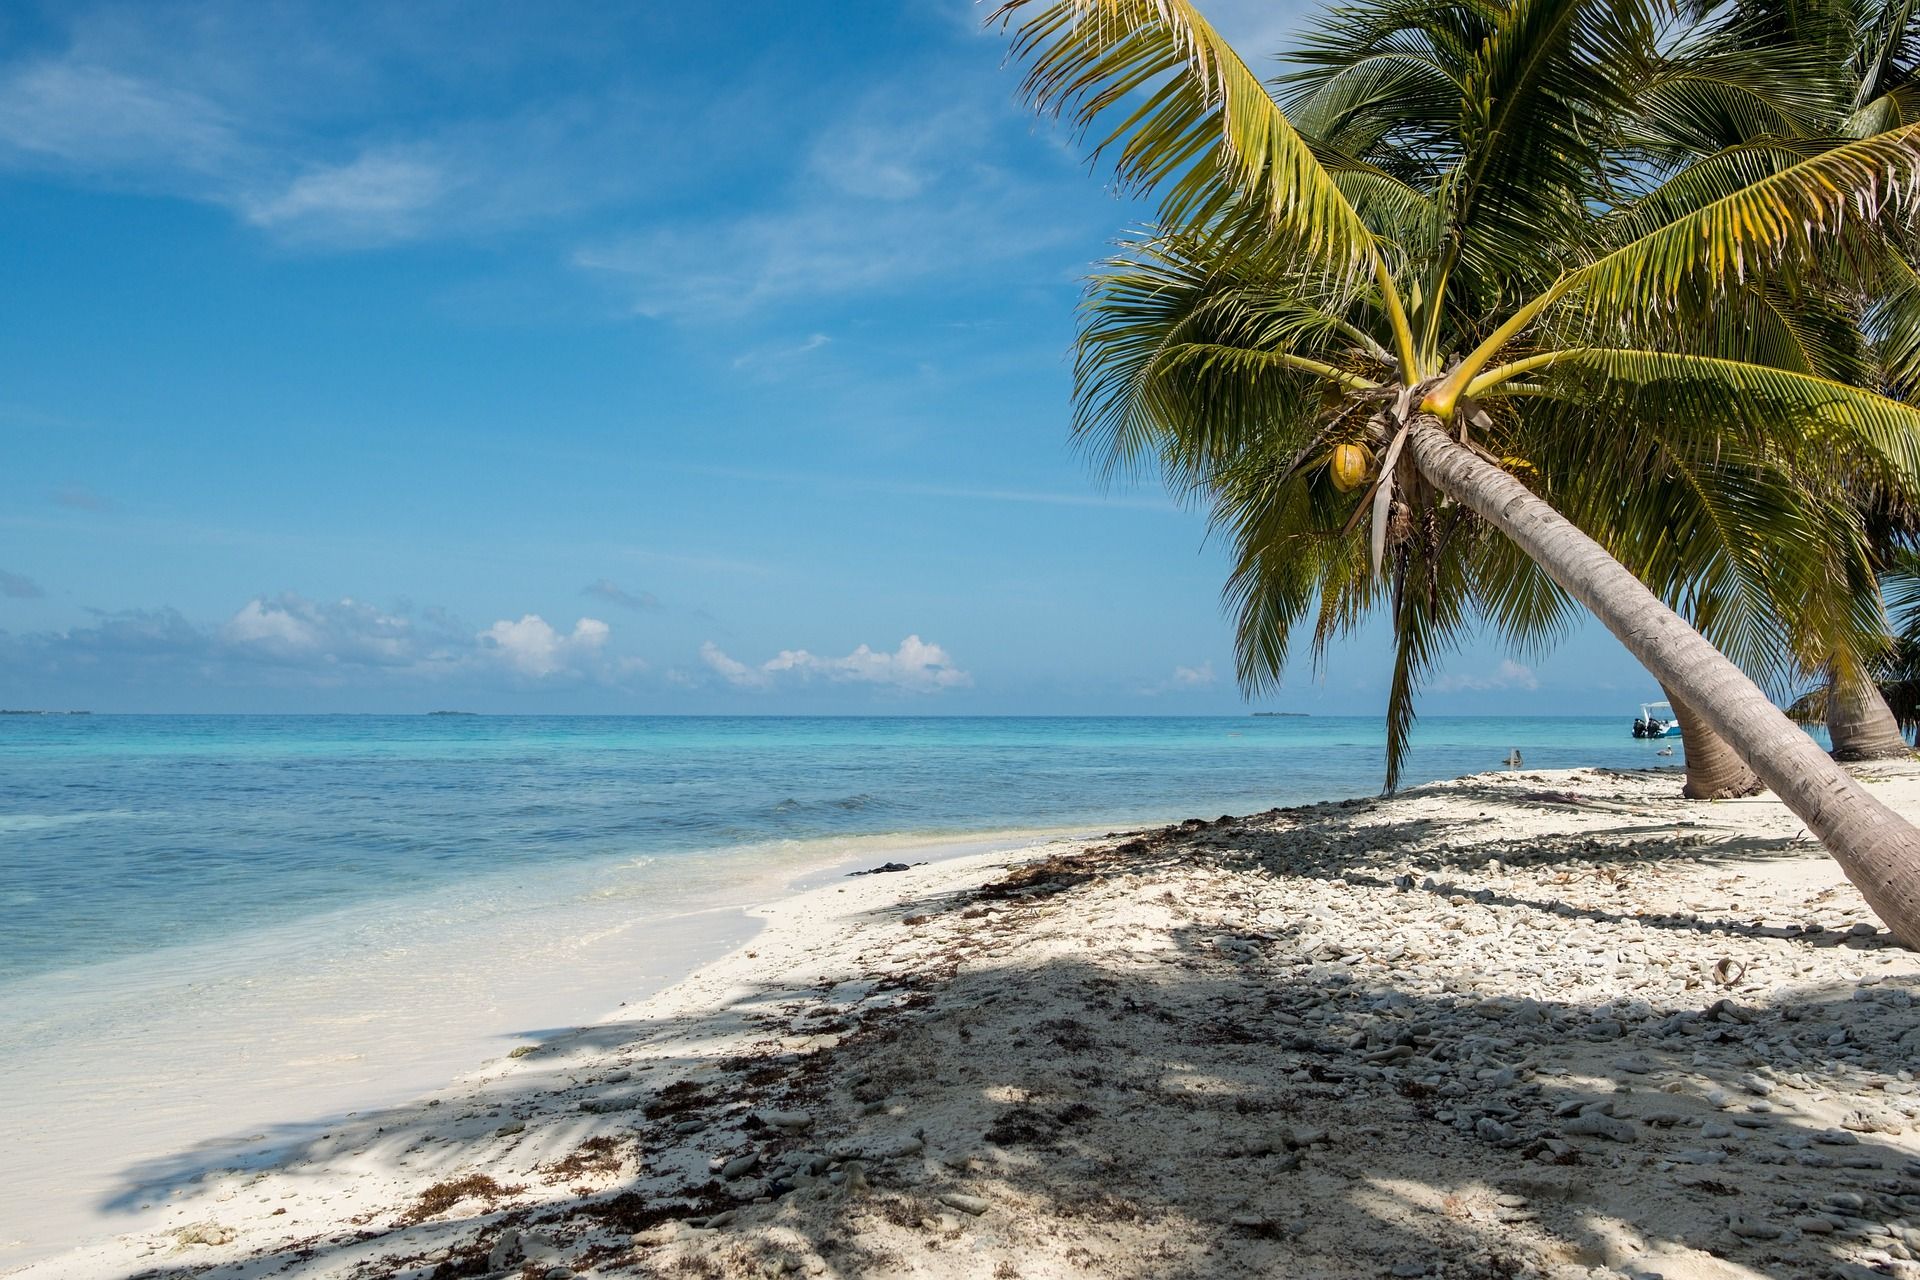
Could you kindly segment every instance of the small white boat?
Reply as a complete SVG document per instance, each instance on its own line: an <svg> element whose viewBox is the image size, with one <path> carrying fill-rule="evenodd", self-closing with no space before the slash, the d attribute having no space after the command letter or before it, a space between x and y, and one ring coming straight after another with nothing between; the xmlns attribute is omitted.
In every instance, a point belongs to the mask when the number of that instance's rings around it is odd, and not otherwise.
<svg viewBox="0 0 1920 1280"><path fill-rule="evenodd" d="M1642 704L1639 717L1633 722L1632 735L1636 738L1679 738L1682 732L1670 702L1659 701Z"/></svg>

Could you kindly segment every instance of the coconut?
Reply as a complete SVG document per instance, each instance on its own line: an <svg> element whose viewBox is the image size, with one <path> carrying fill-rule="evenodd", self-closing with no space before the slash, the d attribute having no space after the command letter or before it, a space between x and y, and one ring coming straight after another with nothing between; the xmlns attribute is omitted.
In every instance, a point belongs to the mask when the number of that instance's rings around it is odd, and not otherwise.
<svg viewBox="0 0 1920 1280"><path fill-rule="evenodd" d="M1333 448L1329 461L1331 475L1334 485L1342 492L1349 492L1361 486L1371 477L1373 461L1371 453L1364 445L1353 443L1342 443Z"/></svg>

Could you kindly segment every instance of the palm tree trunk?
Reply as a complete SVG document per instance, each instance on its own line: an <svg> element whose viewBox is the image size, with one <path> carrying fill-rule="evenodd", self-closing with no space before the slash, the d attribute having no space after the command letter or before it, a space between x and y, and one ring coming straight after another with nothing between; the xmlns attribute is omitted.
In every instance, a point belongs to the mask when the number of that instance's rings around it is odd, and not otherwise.
<svg viewBox="0 0 1920 1280"><path fill-rule="evenodd" d="M1683 795L1693 799L1717 800L1754 795L1765 789L1758 777L1729 745L1703 721L1690 705L1663 686L1664 695L1672 705L1681 727L1686 773Z"/></svg>
<svg viewBox="0 0 1920 1280"><path fill-rule="evenodd" d="M1920 950L1920 832L1869 794L1793 723L1738 669L1593 540L1504 471L1450 438L1431 414L1414 420L1406 443L1424 479L1504 532L1560 585L1592 611L1664 687L1681 691L1706 724L1723 738L1824 845L1889 929L1906 945Z"/></svg>
<svg viewBox="0 0 1920 1280"><path fill-rule="evenodd" d="M1907 757L1911 752L1894 715L1876 686L1865 673L1856 670L1850 675L1835 674L1829 686L1827 704L1827 722L1832 742L1832 755L1836 760L1851 761Z"/></svg>

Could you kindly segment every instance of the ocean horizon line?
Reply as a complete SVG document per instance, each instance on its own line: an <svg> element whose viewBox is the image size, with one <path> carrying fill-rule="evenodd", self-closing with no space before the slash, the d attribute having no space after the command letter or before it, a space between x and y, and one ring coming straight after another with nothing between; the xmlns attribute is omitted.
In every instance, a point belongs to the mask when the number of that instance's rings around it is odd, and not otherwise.
<svg viewBox="0 0 1920 1280"><path fill-rule="evenodd" d="M662 712L498 712L455 710L395 711L149 711L21 709L0 709L0 716L237 719L458 718L612 720L641 719L772 721L781 720L984 720L1060 721L1071 720L1238 720L1255 719L1385 720L1384 713L1271 711L1182 713L1104 712L1062 713L927 713L893 712L748 713ZM1619 713L1598 711L1569 713L1492 711L1481 713L1422 713L1415 722L1498 719L1528 720L1608 719Z"/></svg>

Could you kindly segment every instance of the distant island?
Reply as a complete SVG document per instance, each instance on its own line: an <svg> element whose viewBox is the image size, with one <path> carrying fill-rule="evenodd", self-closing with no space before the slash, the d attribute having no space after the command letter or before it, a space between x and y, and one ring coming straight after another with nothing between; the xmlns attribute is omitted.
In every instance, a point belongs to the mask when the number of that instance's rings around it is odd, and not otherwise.
<svg viewBox="0 0 1920 1280"><path fill-rule="evenodd" d="M470 711L448 710L436 710L425 713L430 716L475 716L479 714Z"/></svg>
<svg viewBox="0 0 1920 1280"><path fill-rule="evenodd" d="M1283 711L1258 711L1251 714L1255 717L1271 717L1304 718L1310 717L1310 713L1306 713Z"/></svg>
<svg viewBox="0 0 1920 1280"><path fill-rule="evenodd" d="M8 709L0 708L0 715L25 716L83 716L93 714L87 710L53 710L31 709Z"/></svg>

